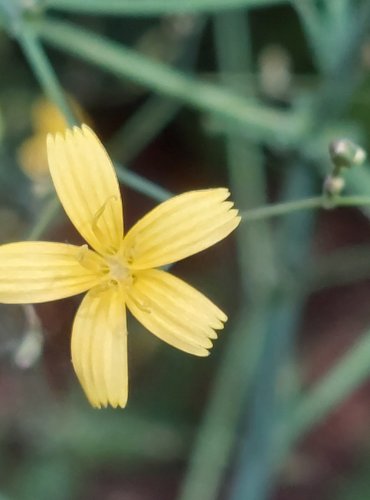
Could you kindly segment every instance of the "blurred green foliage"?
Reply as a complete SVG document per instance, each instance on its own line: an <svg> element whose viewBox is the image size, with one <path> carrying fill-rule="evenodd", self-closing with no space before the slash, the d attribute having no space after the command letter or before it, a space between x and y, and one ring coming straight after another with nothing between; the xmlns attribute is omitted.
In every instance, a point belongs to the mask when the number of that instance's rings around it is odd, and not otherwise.
<svg viewBox="0 0 370 500"><path fill-rule="evenodd" d="M327 149L332 140L345 137L368 148L370 125L369 76L370 58L370 3L366 0L17 0L0 0L0 69L0 217L2 242L27 238L76 239L62 214L51 190L38 195L33 181L23 173L16 151L32 131L32 105L42 93L60 109L69 125L77 121L67 96L72 96L89 114L112 155L124 190L127 219L132 223L145 209L175 193L204 186L229 185L244 218L233 243L178 265L175 271L214 297L229 311L229 322L210 359L198 360L158 344L135 323L129 324L131 391L129 406L123 411L94 411L88 407L72 374L67 343L76 300L38 307L33 317L18 305L1 308L0 351L0 498L22 500L120 498L211 500L219 498L245 500L320 498L364 499L368 497L368 433L361 434L363 463L337 487L324 483L312 496L279 496L288 481L282 472L296 452L298 444L364 383L370 372L369 318L356 324L356 306L353 302L352 345L307 388L304 329L306 308L317 290L362 281L368 277L370 175L368 163L345 172L345 196L332 200L332 205L362 205L361 215L353 213L354 220L366 220L353 241L331 241L331 236L344 226L342 211L322 214L321 208L329 208L322 193L324 179L332 167ZM19 365L19 350L26 340L44 349L41 358L31 348L27 367ZM336 348L335 327L321 334ZM339 309L336 321L345 322Z"/></svg>

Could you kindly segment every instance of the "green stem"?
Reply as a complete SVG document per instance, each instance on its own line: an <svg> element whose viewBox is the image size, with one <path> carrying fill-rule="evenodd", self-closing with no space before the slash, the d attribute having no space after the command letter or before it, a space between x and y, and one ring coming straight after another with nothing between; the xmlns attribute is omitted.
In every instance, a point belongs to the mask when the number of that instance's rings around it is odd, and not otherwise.
<svg viewBox="0 0 370 500"><path fill-rule="evenodd" d="M247 210L241 212L242 222L251 222L284 215L295 212L312 209L325 209L327 201L324 196L319 196L300 200L275 204ZM123 184L128 186L139 192L148 196L157 201L161 202L173 196L171 192L146 179L135 173L130 171L119 165L117 168L117 174L119 179ZM49 225L58 212L59 202L55 199L49 202L42 216L29 234L29 239L37 239ZM370 197L362 196L349 196L336 199L334 204L330 208L349 206L357 207L370 205Z"/></svg>
<svg viewBox="0 0 370 500"><path fill-rule="evenodd" d="M242 288L240 303L245 303L250 297L248 310L243 309L235 326L232 330L226 344L222 359L215 375L209 397L190 457L187 471L179 495L179 500L214 500L217 496L229 462L237 435L237 428L242 408L255 375L255 371L261 352L268 319L267 310L269 306L266 292L271 286L276 268L273 263L273 254L269 228L266 223L256 225L244 225L237 233L237 252ZM259 146L238 136L235 137L234 131L227 128L225 136L226 156L233 196L237 205L246 207L265 204L265 171ZM235 87L235 79L229 76L238 71L244 78L250 70L248 56L250 44L247 22L240 12L215 15L215 46L220 67L221 79L226 86ZM249 168L240 168L246 164Z"/></svg>
<svg viewBox="0 0 370 500"><path fill-rule="evenodd" d="M286 419L281 431L279 445L277 451L278 455L277 460L292 446L297 439L319 423L335 408L351 394L370 374L370 331L367 331L357 342L357 343L337 364L330 372L326 375L303 397L289 418Z"/></svg>
<svg viewBox="0 0 370 500"><path fill-rule="evenodd" d="M32 28L27 21L24 21L22 27L18 33L18 41L25 55L38 79L40 85L49 99L57 105L64 115L71 126L76 123L73 114L69 105L65 98L63 91L53 70L37 37ZM117 175L122 183L158 201L163 201L173 194L152 182L118 165L117 168ZM52 222L60 210L60 203L55 197L47 203L35 225L30 230L26 239L37 240Z"/></svg>
<svg viewBox="0 0 370 500"><path fill-rule="evenodd" d="M109 148L115 156L120 158L123 163L127 164L141 151L148 145L153 138L157 136L166 125L173 119L180 108L179 102L161 96L155 95L148 98L143 105L139 107L133 116L126 121L124 125L109 142Z"/></svg>
<svg viewBox="0 0 370 500"><path fill-rule="evenodd" d="M264 337L264 333L268 319L266 313L267 304L261 300L252 310L243 310L231 334L216 375L209 395L209 399L190 459L189 468L184 479L179 496L179 500L211 500L216 498L218 488L230 459L230 452L236 436L235 431L240 411L240 406L244 400L246 388L252 380L261 351Z"/></svg>
<svg viewBox="0 0 370 500"><path fill-rule="evenodd" d="M338 249L327 254L322 255L306 268L305 279L303 280L307 289L315 291L322 289L335 287L367 281L370 277L370 244L359 244L352 246Z"/></svg>
<svg viewBox="0 0 370 500"><path fill-rule="evenodd" d="M103 0L44 0L45 5L56 9L95 15L100 14L142 16L179 14L190 13L212 12L219 10L234 9L244 7L264 7L276 4L280 4L282 0Z"/></svg>
<svg viewBox="0 0 370 500"><path fill-rule="evenodd" d="M54 195L47 203L43 209L40 216L35 224L31 228L28 233L26 237L27 239L32 241L37 240L41 237L44 232L56 217L60 210L61 206L59 201Z"/></svg>
<svg viewBox="0 0 370 500"><path fill-rule="evenodd" d="M278 384L286 377L285 381L291 380L285 370L294 363L295 337L305 301L304 291L298 288L297 284L301 282L303 263L307 262L314 228L315 215L310 211L306 213L299 212L284 218L276 228L274 243L277 248L277 265L279 279L274 289L270 291L271 303L268 313L269 320L262 353L259 362L253 388L253 393L246 410L247 422L240 440L239 455L230 495L230 499L262 500L270 497L275 481L275 460L274 445L278 431L287 407L295 396L295 388L289 383ZM317 188L312 177L309 164L297 160L289 165L282 191L283 199L299 198L309 195ZM291 283L289 279L285 279L287 270L294 272L295 282Z"/></svg>
<svg viewBox="0 0 370 500"><path fill-rule="evenodd" d="M172 196L172 193L133 172L126 169L122 166L116 164L117 175L120 181L125 185L160 202L165 200ZM48 201L35 225L32 227L27 235L27 240L35 240L39 239L58 214L61 206L59 201L55 196Z"/></svg>
<svg viewBox="0 0 370 500"><path fill-rule="evenodd" d="M24 22L21 29L18 32L18 41L22 49L25 56L29 63L41 86L48 97L60 110L65 117L69 125L72 126L76 124L75 118L67 102L62 89L57 79L54 71L48 60L44 51L37 37L28 23Z"/></svg>
<svg viewBox="0 0 370 500"><path fill-rule="evenodd" d="M328 48L323 41L327 40L328 34L325 30L323 19L317 6L312 0L301 0L298 2L291 0L291 2L295 8L300 18L303 27L307 34L307 38L315 57L315 61L318 66L318 68L321 72L325 72L328 65Z"/></svg>
<svg viewBox="0 0 370 500"><path fill-rule="evenodd" d="M162 202L174 195L172 193L153 182L127 169L121 165L115 163L117 175L118 179L125 185L132 188L136 191L146 195L151 198L157 201Z"/></svg>
<svg viewBox="0 0 370 500"><path fill-rule="evenodd" d="M155 92L181 101L202 111L215 114L230 122L238 125L237 130L240 135L248 135L256 139L265 139L277 144L295 143L299 142L308 125L306 121L306 113L291 111L287 112L274 110L251 99L244 98L220 86L205 82L186 75L182 72L162 63L156 62L118 43L65 21L57 21L51 18L47 18L34 24L35 31L51 45L93 64L119 77L131 80L150 89Z"/></svg>
<svg viewBox="0 0 370 500"><path fill-rule="evenodd" d="M312 197L300 200L274 204L258 208L246 210L241 213L242 220L245 222L250 222L275 217L280 216L294 212L312 209L333 209L337 207L348 206L358 207L370 205L370 197L366 196L353 196L339 197L329 201L325 196L321 195L322 196Z"/></svg>

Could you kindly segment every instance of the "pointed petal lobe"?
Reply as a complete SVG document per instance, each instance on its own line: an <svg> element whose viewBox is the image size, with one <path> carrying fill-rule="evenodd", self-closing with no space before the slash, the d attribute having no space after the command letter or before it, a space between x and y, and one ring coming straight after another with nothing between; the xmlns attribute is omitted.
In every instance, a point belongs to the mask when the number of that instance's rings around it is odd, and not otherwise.
<svg viewBox="0 0 370 500"><path fill-rule="evenodd" d="M50 242L19 242L0 246L0 303L34 303L50 301L75 295L85 291L94 286L100 281L104 273L104 263L101 257L86 247Z"/></svg>
<svg viewBox="0 0 370 500"><path fill-rule="evenodd" d="M72 360L75 371L90 403L97 408L105 407L109 405L113 407L125 407L127 401L128 391L127 352L127 336L125 307L121 290L116 286L112 286L107 289L97 288L90 291L83 300L78 310L73 326L71 347L72 351Z"/></svg>
<svg viewBox="0 0 370 500"><path fill-rule="evenodd" d="M123 235L123 225L122 202L117 178L111 161L105 149L91 129L84 124L81 128L76 127L67 131L64 137L59 133L55 136L49 135L47 141L49 168L57 194L68 216L76 228L89 244L98 252L102 254L113 254L119 249Z"/></svg>
<svg viewBox="0 0 370 500"><path fill-rule="evenodd" d="M173 198L161 204L155 208L135 224L127 234L124 241L124 247L125 257L133 269L145 269L157 267L177 261L205 249L221 240L237 227L240 221L237 210L233 209L233 203L225 201L230 193L226 188L218 188L188 192Z"/></svg>
<svg viewBox="0 0 370 500"><path fill-rule="evenodd" d="M207 356L212 345L212 339L217 337L215 330L223 328L223 324L227 319L226 315L206 297L198 291L178 278L164 271L152 269L137 272L127 297L127 305L133 315L152 333L171 345L186 352L199 356Z"/></svg>

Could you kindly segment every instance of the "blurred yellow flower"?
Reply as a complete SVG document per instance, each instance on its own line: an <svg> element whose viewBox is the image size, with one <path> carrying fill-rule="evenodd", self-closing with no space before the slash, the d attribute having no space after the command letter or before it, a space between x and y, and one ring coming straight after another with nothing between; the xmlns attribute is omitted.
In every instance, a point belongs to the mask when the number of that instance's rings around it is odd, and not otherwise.
<svg viewBox="0 0 370 500"><path fill-rule="evenodd" d="M31 178L43 191L46 186L50 185L50 179L45 144L47 133L63 133L68 125L64 117L59 108L43 97L36 100L32 108L32 117L31 121L34 132L34 134L25 140L18 149L18 159L21 167L25 174ZM77 118L82 122L91 123L86 114L74 99L69 98L70 105Z"/></svg>
<svg viewBox="0 0 370 500"><path fill-rule="evenodd" d="M105 149L90 128L85 125L67 131L65 135L48 136L47 147L50 172L59 198L69 218L91 247L48 242L21 242L0 246L0 303L36 303L68 297L87 291L74 320L71 345L73 366L91 404L97 408L109 406L126 406L128 391L126 307L153 334L176 348L198 356L207 356L217 335L215 330L222 329L227 316L201 293L170 273L155 268L177 261L205 249L224 238L238 226L240 218L232 202L226 201L230 192L224 188L193 191L174 197L156 207L134 225L124 237L122 203L118 182L113 166Z"/></svg>

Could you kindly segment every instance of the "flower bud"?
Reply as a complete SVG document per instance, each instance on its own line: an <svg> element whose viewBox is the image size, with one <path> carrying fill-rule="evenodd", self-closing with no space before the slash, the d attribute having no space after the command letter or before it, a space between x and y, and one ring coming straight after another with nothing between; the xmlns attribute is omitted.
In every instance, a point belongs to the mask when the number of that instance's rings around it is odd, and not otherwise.
<svg viewBox="0 0 370 500"><path fill-rule="evenodd" d="M364 162L366 158L366 154L364 150L359 146L353 142L347 139L338 139L331 142L329 146L329 151L331 159L336 169L349 168L353 166L360 165Z"/></svg>
<svg viewBox="0 0 370 500"><path fill-rule="evenodd" d="M328 175L325 180L324 183L323 190L324 188L324 193L330 196L335 196L341 194L342 191L345 186L345 182L343 178L338 176L330 175Z"/></svg>

